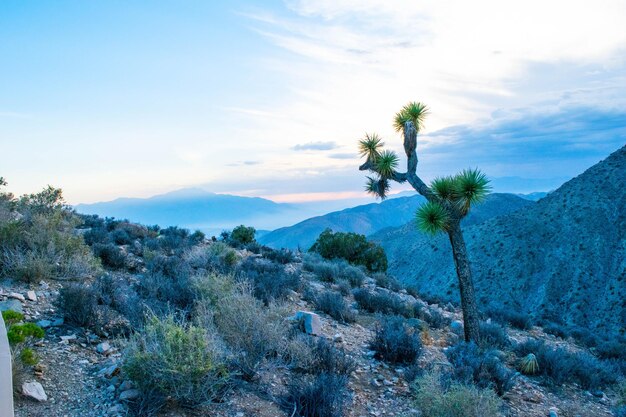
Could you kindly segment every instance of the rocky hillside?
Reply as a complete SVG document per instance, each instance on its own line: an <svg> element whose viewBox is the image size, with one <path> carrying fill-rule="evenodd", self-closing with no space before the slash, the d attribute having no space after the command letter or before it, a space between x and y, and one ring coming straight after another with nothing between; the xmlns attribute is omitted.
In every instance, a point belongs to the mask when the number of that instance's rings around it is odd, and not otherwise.
<svg viewBox="0 0 626 417"><path fill-rule="evenodd" d="M308 249L315 241L321 232L328 228L336 232L353 232L365 235L371 235L383 229L397 227L406 224L414 219L417 208L425 201L422 196L414 195L415 196L397 198L360 206L309 219L292 226L278 229L263 236L259 239L261 243L273 248ZM532 202L510 194L493 194L486 203L477 209L467 221L476 222L526 206Z"/></svg>
<svg viewBox="0 0 626 417"><path fill-rule="evenodd" d="M542 316L549 320L611 332L624 332L626 324L626 192L624 187L626 175L626 148L625 146L536 203L518 211L473 225L465 224L465 234L475 276L475 285L482 305L499 302L516 309ZM425 237L411 224L398 228L380 232L373 237L384 246L390 261L390 272L405 282L415 284L421 292L452 300L457 298L457 286L449 244L445 236Z"/></svg>

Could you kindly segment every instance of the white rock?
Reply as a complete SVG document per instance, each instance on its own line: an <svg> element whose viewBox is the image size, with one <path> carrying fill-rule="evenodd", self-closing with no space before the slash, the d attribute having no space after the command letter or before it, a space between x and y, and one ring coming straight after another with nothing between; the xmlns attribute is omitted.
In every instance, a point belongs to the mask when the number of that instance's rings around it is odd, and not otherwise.
<svg viewBox="0 0 626 417"><path fill-rule="evenodd" d="M22 388L22 393L26 396L34 399L41 402L46 401L48 398L42 386L39 382L34 381L30 382L23 383Z"/></svg>
<svg viewBox="0 0 626 417"><path fill-rule="evenodd" d="M107 342L102 342L96 346L96 349L98 353L105 354L112 349L109 343Z"/></svg>
<svg viewBox="0 0 626 417"><path fill-rule="evenodd" d="M140 397L140 391L136 389L131 389L121 392L119 399L123 401L128 400L132 400Z"/></svg>
<svg viewBox="0 0 626 417"><path fill-rule="evenodd" d="M29 290L31 291L27 291L27 295L26 296L29 300L34 302L37 301L37 296L35 292L36 291Z"/></svg>
<svg viewBox="0 0 626 417"><path fill-rule="evenodd" d="M13 292L9 294L9 298L13 298L23 302L25 301L25 297L21 294L16 292Z"/></svg>

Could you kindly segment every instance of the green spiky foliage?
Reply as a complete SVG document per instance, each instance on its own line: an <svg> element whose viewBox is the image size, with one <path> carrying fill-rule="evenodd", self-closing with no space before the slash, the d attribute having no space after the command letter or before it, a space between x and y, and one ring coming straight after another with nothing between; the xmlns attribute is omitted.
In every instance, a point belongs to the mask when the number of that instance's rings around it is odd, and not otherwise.
<svg viewBox="0 0 626 417"><path fill-rule="evenodd" d="M532 353L530 353L520 360L520 370L523 374L528 375L534 375L538 373L539 369L538 362L536 356Z"/></svg>
<svg viewBox="0 0 626 417"><path fill-rule="evenodd" d="M390 185L388 180L386 178L380 177L379 178L367 177L367 182L365 188L366 191L371 194L382 199L386 198L390 189Z"/></svg>
<svg viewBox="0 0 626 417"><path fill-rule="evenodd" d="M418 102L411 102L404 106L396 115L394 121L394 127L397 132L402 132L407 121L412 121L418 133L423 129L425 117L428 115L429 111L425 104Z"/></svg>
<svg viewBox="0 0 626 417"><path fill-rule="evenodd" d="M386 179L391 178L399 163L399 159L395 152L387 150L383 150L380 154L376 160L376 171L381 177Z"/></svg>
<svg viewBox="0 0 626 417"><path fill-rule="evenodd" d="M452 202L455 200L457 190L455 178L448 176L434 179L431 183L430 187L433 192L438 198L442 200L446 200Z"/></svg>
<svg viewBox="0 0 626 417"><path fill-rule="evenodd" d="M461 212L466 215L472 205L482 202L486 197L490 191L489 181L483 172L477 169L466 169L455 176L455 185L457 198Z"/></svg>
<svg viewBox="0 0 626 417"><path fill-rule="evenodd" d="M359 153L361 157L366 157L370 161L374 161L377 159L384 144L381 139L378 135L374 133L375 134L366 134L364 139L359 140Z"/></svg>
<svg viewBox="0 0 626 417"><path fill-rule="evenodd" d="M419 208L416 214L418 227L423 231L430 234L435 234L447 230L450 222L450 216L447 209L437 202L428 201Z"/></svg>

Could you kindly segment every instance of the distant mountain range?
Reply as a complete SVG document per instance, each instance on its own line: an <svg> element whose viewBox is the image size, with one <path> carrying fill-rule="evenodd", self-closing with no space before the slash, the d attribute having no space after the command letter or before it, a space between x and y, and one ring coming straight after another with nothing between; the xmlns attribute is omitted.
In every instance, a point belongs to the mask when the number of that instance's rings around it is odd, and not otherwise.
<svg viewBox="0 0 626 417"><path fill-rule="evenodd" d="M79 213L113 217L150 225L157 224L164 227L175 226L201 230L208 234L217 235L222 231L243 224L254 227L258 230L257 238L276 228L290 225L312 217L371 201L371 198L359 198L299 203L278 203L262 198L213 193L200 188L187 188L147 198L120 198L112 201L89 204L79 204L74 207ZM390 197L391 200L415 193L402 192Z"/></svg>
<svg viewBox="0 0 626 417"><path fill-rule="evenodd" d="M280 204L266 199L254 197L245 197L223 194L216 194L201 189L193 188L180 190L147 198L122 198L111 201L91 204L79 204L74 208L80 213L127 219L149 225L154 224L165 226L173 225L210 232L219 232L224 229L228 229L240 224L254 225L259 224L266 228L278 227L271 220L283 216L293 216L299 212L297 208L287 204Z"/></svg>
<svg viewBox="0 0 626 417"><path fill-rule="evenodd" d="M623 332L626 327L626 146L536 202L504 215L482 221L469 221L464 222L465 237L475 277L476 292L481 306L496 303L569 324L595 328L605 332ZM436 295L444 299L456 300L458 296L457 282L449 243L446 236L429 237L421 233L411 222L403 226L382 230L371 237L382 244L390 260L390 272L404 282L414 284L423 293ZM475 214L482 209L478 205Z"/></svg>

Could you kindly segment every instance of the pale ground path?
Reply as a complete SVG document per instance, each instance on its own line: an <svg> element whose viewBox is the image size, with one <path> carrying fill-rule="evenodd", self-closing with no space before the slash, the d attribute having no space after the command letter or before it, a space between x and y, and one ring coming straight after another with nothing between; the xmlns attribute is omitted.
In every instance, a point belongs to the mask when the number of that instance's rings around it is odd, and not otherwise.
<svg viewBox="0 0 626 417"><path fill-rule="evenodd" d="M0 316L0 417L13 417L13 393L12 380L11 355L4 321Z"/></svg>

